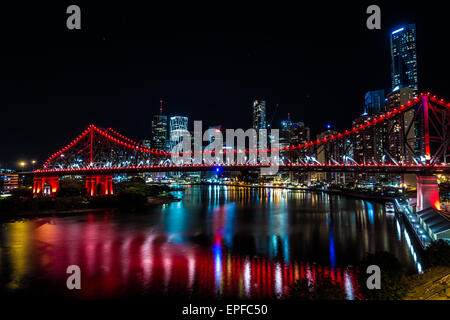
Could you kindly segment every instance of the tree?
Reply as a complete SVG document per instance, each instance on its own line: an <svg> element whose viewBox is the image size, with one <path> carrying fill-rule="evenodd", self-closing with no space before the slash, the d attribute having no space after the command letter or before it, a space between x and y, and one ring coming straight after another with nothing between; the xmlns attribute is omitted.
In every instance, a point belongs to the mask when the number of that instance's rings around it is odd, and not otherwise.
<svg viewBox="0 0 450 320"><path fill-rule="evenodd" d="M361 293L368 299L373 300L400 300L405 296L409 287L409 283L404 269L397 258L389 252L378 252L374 254L367 254L360 264L360 268L359 277ZM370 275L366 273L367 267L371 265L378 265L381 271L381 289L369 289L367 286L367 280Z"/></svg>
<svg viewBox="0 0 450 320"><path fill-rule="evenodd" d="M327 276L318 276L314 283L309 280L305 278L297 281L290 287L289 294L289 298L293 299L304 300L345 300L346 296L345 292L339 283L338 283Z"/></svg>
<svg viewBox="0 0 450 320"><path fill-rule="evenodd" d="M450 245L440 238L439 240L433 242L425 249L424 254L424 263L426 267L446 266L450 266Z"/></svg>
<svg viewBox="0 0 450 320"><path fill-rule="evenodd" d="M11 196L17 198L27 197L26 198L32 197L32 189L29 187L20 186L20 187L13 189L10 192Z"/></svg>

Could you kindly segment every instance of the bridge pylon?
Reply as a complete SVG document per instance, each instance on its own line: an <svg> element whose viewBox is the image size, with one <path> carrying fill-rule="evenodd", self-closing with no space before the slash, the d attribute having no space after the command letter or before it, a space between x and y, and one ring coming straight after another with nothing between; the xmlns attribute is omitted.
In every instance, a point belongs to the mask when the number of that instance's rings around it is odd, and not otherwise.
<svg viewBox="0 0 450 320"><path fill-rule="evenodd" d="M114 194L113 190L112 175L92 175L90 176L86 176L86 187L88 196L92 196L101 195L105 196L112 195Z"/></svg>
<svg viewBox="0 0 450 320"><path fill-rule="evenodd" d="M417 212L431 207L440 210L440 205L439 190L437 180L437 176L431 175L417 175Z"/></svg>
<svg viewBox="0 0 450 320"><path fill-rule="evenodd" d="M56 194L59 190L59 177L34 176L33 191L34 195L55 196Z"/></svg>

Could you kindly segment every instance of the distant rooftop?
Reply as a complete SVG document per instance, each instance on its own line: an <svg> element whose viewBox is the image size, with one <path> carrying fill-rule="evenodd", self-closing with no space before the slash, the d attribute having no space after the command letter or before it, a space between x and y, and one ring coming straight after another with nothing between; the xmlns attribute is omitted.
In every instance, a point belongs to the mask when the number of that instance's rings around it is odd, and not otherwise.
<svg viewBox="0 0 450 320"><path fill-rule="evenodd" d="M0 168L0 173L15 173L15 170L10 169Z"/></svg>

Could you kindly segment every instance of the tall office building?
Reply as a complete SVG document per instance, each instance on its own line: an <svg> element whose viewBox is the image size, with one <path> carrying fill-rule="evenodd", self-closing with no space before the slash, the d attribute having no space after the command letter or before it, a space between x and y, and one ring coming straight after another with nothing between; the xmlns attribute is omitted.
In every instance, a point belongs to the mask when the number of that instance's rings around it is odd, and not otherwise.
<svg viewBox="0 0 450 320"><path fill-rule="evenodd" d="M279 144L280 148L285 148L289 146L290 144L290 132L293 124L290 118L290 113L288 113L288 119L286 120L281 121L281 125L279 135Z"/></svg>
<svg viewBox="0 0 450 320"><path fill-rule="evenodd" d="M303 122L293 122L290 118L290 114L288 114L288 119L281 121L281 127L279 133L279 147L282 148L296 146L300 144L304 144L310 140L310 131L309 127L306 127ZM286 160L288 159L294 163L299 158L304 158L305 154L303 149L299 149L298 151L294 152L290 152L286 150L282 151L281 154L282 159Z"/></svg>
<svg viewBox="0 0 450 320"><path fill-rule="evenodd" d="M337 158L336 152L336 148L335 144L329 143L325 143L327 144L319 144L316 151L317 154L316 157L319 162L327 164L332 162L332 160L336 160ZM327 130L317 134L317 140L322 140L338 134L338 132L330 129Z"/></svg>
<svg viewBox="0 0 450 320"><path fill-rule="evenodd" d="M182 116L171 116L170 119L169 125L170 129L170 150L171 150L178 144L183 141L183 135L189 133L188 128L188 117ZM176 139L175 140L171 137L176 137Z"/></svg>
<svg viewBox="0 0 450 320"><path fill-rule="evenodd" d="M337 148L336 144L330 143L323 144L318 144L316 151L316 160L324 164L329 164L333 163L333 160L336 160L338 155L337 152ZM322 140L338 134L338 132L328 128L328 130L322 132L317 135L317 140ZM332 179L335 175L335 173L327 173L321 172L316 174L317 180L320 181L332 181Z"/></svg>
<svg viewBox="0 0 450 320"><path fill-rule="evenodd" d="M168 146L167 122L167 116L162 114L163 109L162 106L162 100L160 100L160 111L159 115L154 115L152 122L152 136L151 147L160 150L167 150Z"/></svg>
<svg viewBox="0 0 450 320"><path fill-rule="evenodd" d="M310 141L310 130L308 126L307 128L303 122L296 122L292 124L290 132L290 142L291 146L295 146L300 144L304 144L309 141Z"/></svg>
<svg viewBox="0 0 450 320"><path fill-rule="evenodd" d="M264 100L255 100L253 103L253 128L256 129L265 129L267 128L266 119L266 104Z"/></svg>
<svg viewBox="0 0 450 320"><path fill-rule="evenodd" d="M264 100L254 100L253 105L253 128L256 129L256 137L253 138L257 141L258 148L260 148L264 145L263 141L259 139L259 130L262 129L267 129L266 116L266 104ZM269 132L267 132L267 139L265 143L266 147L270 143L271 139ZM259 155L258 153L258 157L259 159Z"/></svg>
<svg viewBox="0 0 450 320"><path fill-rule="evenodd" d="M207 129L209 130L213 130L215 133L219 134L222 134L222 127L221 125L217 125L215 126L211 126ZM208 143L210 144L214 142L215 141L215 137L214 134L208 134Z"/></svg>
<svg viewBox="0 0 450 320"><path fill-rule="evenodd" d="M287 161L290 157L290 152L286 150L285 149L290 146L290 136L292 125L293 124L290 118L290 113L288 113L288 119L286 120L281 121L281 124L279 134L279 147L284 150L280 152L280 156L283 161Z"/></svg>
<svg viewBox="0 0 450 320"><path fill-rule="evenodd" d="M398 161L406 161L410 160L411 154L413 149L415 156L422 154L421 131L422 126L420 122L414 120L415 109L411 109L403 113L403 117L398 118L388 121L387 128L389 143L389 147L388 149L391 155ZM388 112L403 105L414 98L414 93L412 88L399 88L388 95L386 107ZM405 146L404 142L405 140L409 147Z"/></svg>
<svg viewBox="0 0 450 320"><path fill-rule="evenodd" d="M391 69L392 91L402 87L412 88L415 97L418 96L418 78L417 65L416 42L416 29L415 24L410 24L396 30L391 33L390 44L391 42Z"/></svg>
<svg viewBox="0 0 450 320"><path fill-rule="evenodd" d="M358 131L355 133L353 143L353 159L358 163L368 163L379 162L382 160L383 152L383 127L372 126L364 130ZM376 118L372 115L363 115L352 121L353 127L357 127L361 125L364 125L374 120Z"/></svg>
<svg viewBox="0 0 450 320"><path fill-rule="evenodd" d="M365 103L364 114L369 116L377 114L385 111L385 97L384 90L376 90L374 91L370 91L366 93L365 98Z"/></svg>

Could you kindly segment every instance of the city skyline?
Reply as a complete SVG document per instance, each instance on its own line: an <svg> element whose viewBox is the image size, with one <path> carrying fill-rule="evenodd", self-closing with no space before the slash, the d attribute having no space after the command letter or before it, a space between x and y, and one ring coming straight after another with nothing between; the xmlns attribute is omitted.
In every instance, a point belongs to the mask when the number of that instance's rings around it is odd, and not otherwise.
<svg viewBox="0 0 450 320"><path fill-rule="evenodd" d="M36 301L40 307L55 304L101 303L103 314L109 304L128 313L136 310L122 304L143 303L149 315L162 312L167 318L244 316L282 318L306 315L302 306L311 307L316 315L327 309L399 300L450 300L450 91L447 80L450 68L444 35L450 31L446 11L430 2L417 4L402 0L359 3L254 3L128 3L100 5L90 3L17 5L1 11L0 28L0 103L2 110L0 153L0 290L3 297L24 306ZM333 301L333 308L320 308L321 302Z"/></svg>
<svg viewBox="0 0 450 320"><path fill-rule="evenodd" d="M7 119L17 119L21 126L10 121L1 127L6 132L16 132L14 141L8 137L2 142L2 150L8 150L0 160L3 166L14 167L18 161L35 159L42 164L47 154L56 151L48 147L37 147L36 139L51 141L56 145L64 145L67 137L74 136L79 128L94 123L104 126L123 128L138 140L151 138L151 118L157 113L159 102L163 98L168 115L187 115L191 121L198 119L212 125L219 123L225 128L249 128L251 124L251 102L258 97L263 97L267 105L269 121L271 111L278 103L279 109L274 120L274 127L278 127L288 114L310 127L312 136L324 130L329 123L338 130L350 127L351 121L363 112L365 92L384 88L388 94L390 86L390 65L389 38L393 30L409 23L417 25L418 57L421 91L431 88L440 96L449 96L441 81L449 68L444 59L427 59L427 55L436 54L430 46L435 40L436 22L424 21L416 14L408 15L407 9L391 5L381 5L383 13L382 30L369 31L353 14L359 12L359 19L365 18L364 6L347 6L342 8L330 7L323 9L326 15L343 13L340 34L349 35L341 38L341 43L329 36L326 45L312 39L313 35L334 32L325 20L322 25L316 25L306 18L299 27L308 24L317 28L306 28L312 34L308 36L302 28L296 28L284 36L280 33L291 21L274 29L239 34L216 29L209 33L187 30L175 38L184 44L182 52L172 52L173 44L166 45L169 37L177 34L167 28L153 34L141 25L100 27L100 21L86 20L86 29L76 36L60 29L52 30L54 20L50 19L43 27L49 32L43 39L45 45L57 37L69 37L56 47L68 57L77 56L70 52L74 46L84 45L92 49L92 61L78 62L72 59L76 70L78 63L81 69L74 74L70 67L65 71L52 71L64 62L63 56L50 64L51 53L36 54L32 49L25 64L17 69L14 76L7 67L4 74L12 79L3 85L8 89L3 98L3 105L12 105L4 110ZM158 53L151 54L145 63L141 53L132 64L120 59L114 68L109 58L128 55L119 46L125 45L142 49L147 53L149 47L142 44L137 37L150 34L157 39ZM16 81L17 75L24 74L23 66L31 67L31 80L39 69L35 64L38 56L49 69L49 74L26 96L12 95L19 90L27 90L31 84L26 77L23 85ZM332 67L319 56L313 61L313 55L305 56L300 43L285 40L295 35L307 42L311 52L317 53L327 47L335 60L344 62L353 59L353 64L346 63L346 69L336 63ZM34 41L18 44L11 34L5 37L6 42L16 46L9 49L15 51L33 47ZM364 65L367 71L361 88L352 87L351 78L360 78L355 72ZM140 65L150 72L150 65L156 72L149 73L152 81L142 81L142 73L135 68ZM61 113L70 110L73 116L59 124L57 120ZM437 73L431 73L430 64L439 62L442 66ZM52 16L58 8L41 9L44 15ZM111 83L124 75L131 84ZM351 55L355 48L360 48L366 57ZM295 80L307 77L312 82L305 86ZM140 17L136 10L128 8L128 17ZM333 74L343 77L342 81L328 81ZM328 73L315 74L308 64ZM56 75L63 77L62 85L53 83ZM336 106L348 108L347 117ZM351 37L360 38L361 44L352 43ZM125 41L124 32L130 32L134 35ZM178 55L183 63L175 63L171 60ZM311 8L311 16L318 14L318 8ZM109 9L110 17L119 14L113 9ZM77 49L79 54L86 55L89 51ZM203 37L209 37L210 42L202 44ZM37 122L42 130L36 135ZM55 94L42 97L49 90ZM52 132L65 131L56 137ZM99 60L99 55L107 53L103 60ZM87 75L96 80L95 87ZM15 36L22 35L24 30L20 29ZM164 57L164 52L171 52L170 57ZM412 7L409 12L416 12L418 8ZM98 17L99 10L90 15ZM110 96L111 89L118 91ZM242 116L234 117L238 111ZM58 111L62 104L65 108ZM386 70L381 73L374 70ZM189 75L196 75L188 80ZM280 60L283 55L286 61Z"/></svg>

